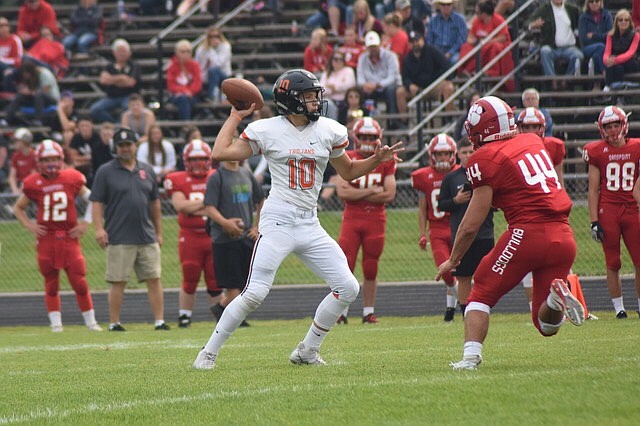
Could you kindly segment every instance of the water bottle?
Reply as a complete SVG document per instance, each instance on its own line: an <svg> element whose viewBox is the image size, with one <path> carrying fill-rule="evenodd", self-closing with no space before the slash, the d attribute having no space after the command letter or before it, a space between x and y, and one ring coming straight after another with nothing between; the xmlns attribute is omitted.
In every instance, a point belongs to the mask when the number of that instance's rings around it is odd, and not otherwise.
<svg viewBox="0 0 640 426"><path fill-rule="evenodd" d="M297 20L294 19L291 24L291 32L292 36L297 36L299 31Z"/></svg>
<svg viewBox="0 0 640 426"><path fill-rule="evenodd" d="M173 11L173 1L171 0L167 0L165 6L167 12L172 13Z"/></svg>
<svg viewBox="0 0 640 426"><path fill-rule="evenodd" d="M124 0L118 0L117 5L117 12L119 19L124 20L126 19L126 12Z"/></svg>

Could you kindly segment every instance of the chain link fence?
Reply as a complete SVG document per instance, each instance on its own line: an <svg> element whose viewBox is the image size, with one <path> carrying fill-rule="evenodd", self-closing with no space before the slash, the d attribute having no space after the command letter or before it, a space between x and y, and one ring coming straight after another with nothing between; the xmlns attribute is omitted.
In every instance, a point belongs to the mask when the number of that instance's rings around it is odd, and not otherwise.
<svg viewBox="0 0 640 426"><path fill-rule="evenodd" d="M418 196L409 183L400 170L396 200L387 207L387 231L385 249L379 265L379 282L400 282L432 280L437 269L429 250L423 252L418 245ZM10 211L16 197L0 193L0 292L42 291L42 279L37 268L34 237L17 222ZM571 222L578 245L578 254L573 271L583 276L602 276L606 274L601 246L590 239L590 221L586 205L587 179L585 174L567 174L565 178L567 189L574 202L571 218ZM166 288L175 288L181 285L181 272L177 250L178 227L176 214L169 199L163 195L162 203L163 207L164 244L162 248L162 282ZM92 226L89 231L82 239L83 252L87 261L87 276L91 289L104 289L108 286L104 280L105 262L105 253L94 240ZM275 280L276 284L296 284L319 283L320 279L310 271L294 256L289 256L279 270ZM332 237L337 238L339 231L343 206L340 200L335 195L319 200L319 216L323 225ZM507 228L504 219L499 212L496 216L496 238ZM623 274L633 273L633 268L625 249L623 249ZM61 290L71 289L63 272L61 278ZM362 281L361 267L358 262L355 275ZM139 283L132 281L129 286L134 288L141 287ZM79 206L80 211L84 211L84 206Z"/></svg>

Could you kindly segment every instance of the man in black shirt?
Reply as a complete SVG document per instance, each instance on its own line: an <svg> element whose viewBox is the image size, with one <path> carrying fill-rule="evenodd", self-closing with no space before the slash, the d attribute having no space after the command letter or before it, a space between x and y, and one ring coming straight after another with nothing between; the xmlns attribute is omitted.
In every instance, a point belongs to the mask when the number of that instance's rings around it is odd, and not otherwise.
<svg viewBox="0 0 640 426"><path fill-rule="evenodd" d="M113 139L115 131L115 127L113 123L105 122L100 126L100 138L92 147L91 155L92 169L95 175L100 166L112 160L114 148L113 145Z"/></svg>
<svg viewBox="0 0 640 426"><path fill-rule="evenodd" d="M78 131L72 138L69 147L70 156L74 167L84 175L87 181L87 187L91 189L94 171L92 167L92 147L100 142L100 138L98 134L94 129L93 123L90 117L85 115L78 118Z"/></svg>
<svg viewBox="0 0 640 426"><path fill-rule="evenodd" d="M451 235L452 241L455 241L456 234L461 221L465 214L472 194L472 190L466 176L466 168L467 162L474 150L472 145L468 138L464 137L457 144L457 154L460 161L461 167L446 175L443 179L438 201L438 209L452 213L450 219ZM464 315L467 299L471 290L472 277L480 261L494 246L493 210L491 210L487 216L470 248L462 258L460 263L452 273L458 279L458 297L461 311Z"/></svg>

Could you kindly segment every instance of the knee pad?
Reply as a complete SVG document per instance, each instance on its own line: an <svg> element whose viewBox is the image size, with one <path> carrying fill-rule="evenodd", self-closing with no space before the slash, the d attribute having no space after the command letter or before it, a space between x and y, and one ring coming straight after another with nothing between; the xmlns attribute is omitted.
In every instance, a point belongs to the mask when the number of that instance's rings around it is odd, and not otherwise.
<svg viewBox="0 0 640 426"><path fill-rule="evenodd" d="M552 324L546 323L538 319L539 329L539 330L542 335L547 337L555 335L557 333L564 322L564 317L559 324Z"/></svg>
<svg viewBox="0 0 640 426"><path fill-rule="evenodd" d="M353 303L356 299L360 290L360 285L357 279L351 274L351 277L346 279L342 285L338 287L332 287L332 289L337 290L339 295L339 299L347 303Z"/></svg>
<svg viewBox="0 0 640 426"><path fill-rule="evenodd" d="M243 299L248 306L253 310L257 309L267 296L270 290L270 285L263 283L253 281L248 284L243 291L242 294Z"/></svg>
<svg viewBox="0 0 640 426"><path fill-rule="evenodd" d="M469 312L475 310L477 310L485 313L490 314L491 309L490 306L480 302L475 302L475 301L467 304L465 310L465 315Z"/></svg>
<svg viewBox="0 0 640 426"><path fill-rule="evenodd" d="M378 259L363 259L363 274L365 279L370 280L375 280L377 276L378 268Z"/></svg>

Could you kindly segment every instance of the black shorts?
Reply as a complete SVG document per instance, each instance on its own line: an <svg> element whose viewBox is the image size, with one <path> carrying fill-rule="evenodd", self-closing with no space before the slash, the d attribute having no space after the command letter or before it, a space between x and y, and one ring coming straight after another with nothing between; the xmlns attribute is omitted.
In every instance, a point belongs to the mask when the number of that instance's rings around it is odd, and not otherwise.
<svg viewBox="0 0 640 426"><path fill-rule="evenodd" d="M473 276L477 267L484 256L491 251L495 244L493 239L480 239L473 242L469 249L462 258L460 263L452 273L453 276L462 276L464 277Z"/></svg>
<svg viewBox="0 0 640 426"><path fill-rule="evenodd" d="M215 273L217 282L219 288L228 289L238 289L242 290L245 286L248 278L253 249L253 240L246 238L240 240L224 243L212 243Z"/></svg>

